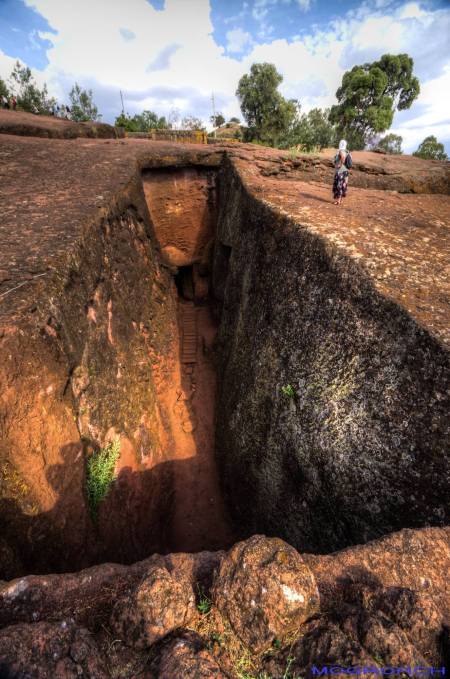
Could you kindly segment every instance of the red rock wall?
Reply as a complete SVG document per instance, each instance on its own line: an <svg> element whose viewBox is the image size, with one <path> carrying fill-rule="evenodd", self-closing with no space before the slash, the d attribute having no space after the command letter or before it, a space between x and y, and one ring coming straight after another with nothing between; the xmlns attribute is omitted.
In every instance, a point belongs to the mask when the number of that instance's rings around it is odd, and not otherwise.
<svg viewBox="0 0 450 679"><path fill-rule="evenodd" d="M161 424L161 414L156 393L155 368L169 350L176 329L175 288L171 275L160 263L139 183L132 196L124 197L105 216L87 224L82 238L46 285L45 292L37 295L37 301L27 323L0 337L2 360L0 366L0 513L1 519L0 578L22 573L68 570L102 560L135 560L161 547L164 517L169 510L167 503L171 469L163 464L170 434ZM116 435L121 435L121 454L115 491L102 507L97 528L90 520L85 497L85 459L95 447L104 445Z"/></svg>
<svg viewBox="0 0 450 679"><path fill-rule="evenodd" d="M163 169L144 172L143 177L144 191L157 238L166 261L175 266L185 266L200 262L207 262L215 231L216 215L215 184L215 170L187 167L176 169Z"/></svg>

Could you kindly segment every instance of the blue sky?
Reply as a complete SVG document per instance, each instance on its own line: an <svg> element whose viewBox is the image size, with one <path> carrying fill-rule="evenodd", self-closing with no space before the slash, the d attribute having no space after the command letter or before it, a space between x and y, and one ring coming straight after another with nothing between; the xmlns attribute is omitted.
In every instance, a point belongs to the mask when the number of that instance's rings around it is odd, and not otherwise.
<svg viewBox="0 0 450 679"><path fill-rule="evenodd" d="M68 0L0 0L0 77L7 78L16 58L31 66L39 83L47 82L49 91L64 102L74 81L93 89L95 100L105 120L112 122L120 110L120 89L124 94L126 110L131 114L149 108L166 115L175 109L182 115L193 114L207 122L211 113L211 91L215 92L216 106L226 116L241 115L235 93L238 80L255 61L273 62L284 78L281 88L283 94L300 100L304 111L314 106L330 106L345 70L356 64L375 59L385 52L408 52L413 58L423 88L420 97L409 111L396 114L392 130L403 135L405 150L412 151L427 134L435 134L450 149L450 3L443 0L363 0L198 0Z"/></svg>

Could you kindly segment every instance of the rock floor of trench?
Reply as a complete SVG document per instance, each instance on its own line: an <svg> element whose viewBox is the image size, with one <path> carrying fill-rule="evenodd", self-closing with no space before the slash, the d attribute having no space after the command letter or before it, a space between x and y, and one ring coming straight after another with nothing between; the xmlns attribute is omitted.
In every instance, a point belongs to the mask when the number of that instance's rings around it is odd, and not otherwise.
<svg viewBox="0 0 450 679"><path fill-rule="evenodd" d="M188 465L174 465L172 514L166 535L166 550L171 551L182 551L191 552L220 549L233 543L233 535L226 507L221 495L214 453L214 433L216 377L212 357L212 346L217 329L208 306L196 306L191 302L178 299L178 337L174 337L173 358L170 370L165 379L159 382L158 397L168 416L172 447L171 460L190 460Z"/></svg>

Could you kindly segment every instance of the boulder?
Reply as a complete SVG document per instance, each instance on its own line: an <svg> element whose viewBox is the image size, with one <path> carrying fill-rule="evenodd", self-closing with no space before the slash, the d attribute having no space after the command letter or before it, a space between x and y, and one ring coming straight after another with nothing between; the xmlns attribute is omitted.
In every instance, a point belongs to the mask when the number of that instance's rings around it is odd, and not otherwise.
<svg viewBox="0 0 450 679"><path fill-rule="evenodd" d="M162 558L160 562L151 566L143 578L137 585L126 592L117 602L113 610L111 618L111 627L116 635L126 644L137 649L143 649L150 646L174 630L184 626L195 613L195 596L191 581L178 570L170 571Z"/></svg>
<svg viewBox="0 0 450 679"><path fill-rule="evenodd" d="M222 562L212 588L211 596L221 613L227 617L237 635L255 652L259 652L270 646L274 639L281 637L304 622L319 609L319 594L313 574L296 550L280 539L261 536L254 536L246 541L238 543L230 550Z"/></svg>

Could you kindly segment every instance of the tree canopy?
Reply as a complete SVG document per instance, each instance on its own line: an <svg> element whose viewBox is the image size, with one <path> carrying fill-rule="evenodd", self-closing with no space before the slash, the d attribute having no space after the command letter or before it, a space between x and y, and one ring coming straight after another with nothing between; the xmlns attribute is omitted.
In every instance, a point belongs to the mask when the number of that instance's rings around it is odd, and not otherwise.
<svg viewBox="0 0 450 679"><path fill-rule="evenodd" d="M0 79L0 98L5 97L8 99L10 95L8 87L5 81L1 78Z"/></svg>
<svg viewBox="0 0 450 679"><path fill-rule="evenodd" d="M402 150L401 145L404 139L399 135L391 133L380 139L378 143L377 147L385 151L390 154L402 154Z"/></svg>
<svg viewBox="0 0 450 679"><path fill-rule="evenodd" d="M315 108L305 114L302 114L292 128L291 133L287 136L282 145L283 147L300 146L307 151L324 148L334 145L336 138L336 131L329 119L329 109L321 110L323 109Z"/></svg>
<svg viewBox="0 0 450 679"><path fill-rule="evenodd" d="M239 99L242 112L248 126L246 137L249 142L255 140L274 145L278 144L280 139L290 131L297 117L297 102L293 100L286 100L277 89L283 79L282 75L278 73L274 65L269 63L256 63L251 66L250 74L245 74L239 81L236 95Z"/></svg>
<svg viewBox="0 0 450 679"><path fill-rule="evenodd" d="M168 127L167 121L164 116L160 117L155 113L149 110L145 110L140 114L136 114L132 117L122 112L115 120L115 125L119 127L124 127L129 132L147 132L152 129L164 129Z"/></svg>
<svg viewBox="0 0 450 679"><path fill-rule="evenodd" d="M17 103L19 107L25 111L42 114L49 114L56 103L55 99L48 96L48 91L45 83L41 90L37 85L35 80L29 67L23 66L17 60L10 77L11 88L17 98Z"/></svg>
<svg viewBox="0 0 450 679"><path fill-rule="evenodd" d="M225 120L224 116L220 113L216 113L216 115L211 116L210 120L212 124L214 127L218 127L222 126L225 122Z"/></svg>
<svg viewBox="0 0 450 679"><path fill-rule="evenodd" d="M93 101L93 94L92 90L88 90L82 89L76 82L69 93L71 105L71 119L78 122L95 121L100 119L102 115L99 115L98 110Z"/></svg>
<svg viewBox="0 0 450 679"><path fill-rule="evenodd" d="M341 85L335 94L339 103L331 108L330 119L338 128L339 136L346 138L352 148L363 148L371 136L386 130L391 126L395 110L409 109L420 92L419 80L413 74L413 59L406 54L393 55L385 54L378 61L355 66L344 74Z"/></svg>
<svg viewBox="0 0 450 679"><path fill-rule="evenodd" d="M448 160L448 156L445 152L444 145L438 142L436 137L434 135L430 135L424 139L417 149L412 155L424 159L444 160Z"/></svg>
<svg viewBox="0 0 450 679"><path fill-rule="evenodd" d="M191 115L189 115L182 118L181 125L182 129L189 130L199 130L204 131L205 128L201 119Z"/></svg>

